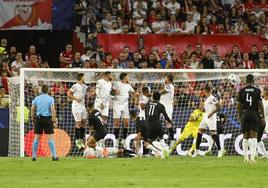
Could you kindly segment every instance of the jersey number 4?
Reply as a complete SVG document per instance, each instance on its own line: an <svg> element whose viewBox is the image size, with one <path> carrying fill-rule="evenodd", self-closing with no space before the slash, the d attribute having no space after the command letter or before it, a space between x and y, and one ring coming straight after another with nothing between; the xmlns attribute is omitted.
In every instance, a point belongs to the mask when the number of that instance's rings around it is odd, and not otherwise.
<svg viewBox="0 0 268 188"><path fill-rule="evenodd" d="M150 104L149 113L148 112L149 116L153 116L155 108L155 105L151 105Z"/></svg>
<svg viewBox="0 0 268 188"><path fill-rule="evenodd" d="M249 102L250 106L252 106L252 96L248 95L250 94L248 92L246 96L246 101Z"/></svg>

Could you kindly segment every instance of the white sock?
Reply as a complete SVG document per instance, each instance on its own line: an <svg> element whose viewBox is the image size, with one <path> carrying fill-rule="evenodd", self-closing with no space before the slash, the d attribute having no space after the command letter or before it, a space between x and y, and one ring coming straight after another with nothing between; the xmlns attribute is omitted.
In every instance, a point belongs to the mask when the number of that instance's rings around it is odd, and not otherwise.
<svg viewBox="0 0 268 188"><path fill-rule="evenodd" d="M247 139L243 139L242 143L242 147L244 152L244 156L247 157L248 155L248 147L249 149L248 140Z"/></svg>
<svg viewBox="0 0 268 188"><path fill-rule="evenodd" d="M220 134L219 136L220 142L221 150L224 150L224 139L223 141L224 137L223 134Z"/></svg>
<svg viewBox="0 0 268 188"><path fill-rule="evenodd" d="M252 138L251 141L250 148L251 154L251 158L253 158L254 159L256 155L257 151L257 138Z"/></svg>
<svg viewBox="0 0 268 188"><path fill-rule="evenodd" d="M150 144L146 147L146 148L152 151L156 152L160 151L159 150Z"/></svg>
<svg viewBox="0 0 268 188"><path fill-rule="evenodd" d="M258 142L258 149L260 149L260 150L262 154L262 155L266 155L266 151L263 141L259 141L261 142Z"/></svg>

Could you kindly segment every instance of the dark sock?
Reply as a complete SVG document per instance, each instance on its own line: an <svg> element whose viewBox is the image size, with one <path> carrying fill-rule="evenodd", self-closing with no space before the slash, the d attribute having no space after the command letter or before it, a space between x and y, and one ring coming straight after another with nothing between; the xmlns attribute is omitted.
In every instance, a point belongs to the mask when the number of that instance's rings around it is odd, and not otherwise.
<svg viewBox="0 0 268 188"><path fill-rule="evenodd" d="M121 129L117 128L114 128L114 134L116 139L120 138L119 137L119 130Z"/></svg>
<svg viewBox="0 0 268 188"><path fill-rule="evenodd" d="M174 140L174 132L173 127L172 127L168 129L169 133L169 138L170 140Z"/></svg>
<svg viewBox="0 0 268 188"><path fill-rule="evenodd" d="M147 148L143 146L143 155L149 154L149 149L147 149Z"/></svg>
<svg viewBox="0 0 268 188"><path fill-rule="evenodd" d="M220 149L221 151L220 141L219 140L219 136L217 135L213 135L211 136L215 143L219 151Z"/></svg>
<svg viewBox="0 0 268 188"><path fill-rule="evenodd" d="M128 134L128 128L124 128L123 131L123 139L126 139Z"/></svg>
<svg viewBox="0 0 268 188"><path fill-rule="evenodd" d="M80 139L80 128L76 128L75 126L75 139L78 140Z"/></svg>
<svg viewBox="0 0 268 188"><path fill-rule="evenodd" d="M80 129L80 139L83 139L84 141L85 137L85 131L86 129L82 127Z"/></svg>
<svg viewBox="0 0 268 188"><path fill-rule="evenodd" d="M198 151L202 140L202 134L198 133L197 139L196 142L196 149L198 149Z"/></svg>

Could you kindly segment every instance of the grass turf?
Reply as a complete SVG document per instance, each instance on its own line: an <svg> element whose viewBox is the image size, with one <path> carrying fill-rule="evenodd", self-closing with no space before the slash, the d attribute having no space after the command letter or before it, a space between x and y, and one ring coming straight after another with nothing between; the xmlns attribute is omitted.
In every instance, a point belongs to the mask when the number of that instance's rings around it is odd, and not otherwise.
<svg viewBox="0 0 268 188"><path fill-rule="evenodd" d="M125 159L92 159L70 158L61 158L59 162L53 162L49 159L38 158L38 161L33 162L28 158L0 158L0 187L3 188L44 188L50 188L54 187L61 188L67 188L94 187L98 188L107 187L115 188L119 187L126 188L135 188L150 187L155 188L159 187L164 188L168 187L203 188L217 188L246 187L263 188L267 187L268 173L268 159L259 159L256 164L245 164L242 157L225 157L219 159L215 157L208 157L186 158L173 157L166 160L155 159L151 158Z"/></svg>

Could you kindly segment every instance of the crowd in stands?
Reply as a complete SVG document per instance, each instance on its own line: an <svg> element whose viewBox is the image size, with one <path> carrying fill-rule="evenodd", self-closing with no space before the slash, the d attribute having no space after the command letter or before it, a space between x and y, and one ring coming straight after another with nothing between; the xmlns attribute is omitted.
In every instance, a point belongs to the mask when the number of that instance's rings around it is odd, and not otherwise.
<svg viewBox="0 0 268 188"><path fill-rule="evenodd" d="M176 0L105 0L101 1L97 0L77 0L75 5L76 13L76 25L89 34L88 38L96 38L97 33L108 33L112 34L119 33L128 34L126 33L146 34L150 33L189 34L231 34L235 35L242 34L246 35L250 34L261 35L268 37L267 21L268 9L268 3L264 0Z"/></svg>

